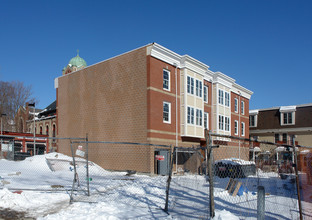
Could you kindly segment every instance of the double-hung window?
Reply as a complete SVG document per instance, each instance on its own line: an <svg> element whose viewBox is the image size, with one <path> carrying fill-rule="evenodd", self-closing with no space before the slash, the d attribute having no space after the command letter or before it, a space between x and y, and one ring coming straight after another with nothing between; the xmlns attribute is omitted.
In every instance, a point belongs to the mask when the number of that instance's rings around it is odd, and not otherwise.
<svg viewBox="0 0 312 220"><path fill-rule="evenodd" d="M238 135L238 122L236 119L234 122L234 129L235 135Z"/></svg>
<svg viewBox="0 0 312 220"><path fill-rule="evenodd" d="M228 92L224 92L225 96L225 106L229 107L230 105L230 94Z"/></svg>
<svg viewBox="0 0 312 220"><path fill-rule="evenodd" d="M170 91L170 71L164 69L163 72L163 89L166 90Z"/></svg>
<svg viewBox="0 0 312 220"><path fill-rule="evenodd" d="M223 90L220 90L219 88L218 92L218 96L219 104L223 105L224 101L224 94Z"/></svg>
<svg viewBox="0 0 312 220"><path fill-rule="evenodd" d="M284 144L288 144L288 140L287 142L288 138L288 137L286 133L284 133L282 134L283 142Z"/></svg>
<svg viewBox="0 0 312 220"><path fill-rule="evenodd" d="M166 123L171 123L171 103L167 102L163 102L163 122Z"/></svg>
<svg viewBox="0 0 312 220"><path fill-rule="evenodd" d="M202 97L202 82L200 80L196 80L196 96L201 97Z"/></svg>
<svg viewBox="0 0 312 220"><path fill-rule="evenodd" d="M244 101L241 101L241 114L244 115Z"/></svg>
<svg viewBox="0 0 312 220"><path fill-rule="evenodd" d="M224 130L224 116L220 115L219 116L219 130Z"/></svg>
<svg viewBox="0 0 312 220"><path fill-rule="evenodd" d="M283 125L295 125L295 120L296 106L283 106L281 107L280 108L280 124Z"/></svg>
<svg viewBox="0 0 312 220"><path fill-rule="evenodd" d="M241 124L241 136L245 136L245 124L243 121Z"/></svg>
<svg viewBox="0 0 312 220"><path fill-rule="evenodd" d="M291 112L287 112L283 113L283 124L285 125L289 124L293 124L293 113Z"/></svg>
<svg viewBox="0 0 312 220"><path fill-rule="evenodd" d="M206 112L204 112L204 127L205 129L209 129L209 119L208 118L209 114Z"/></svg>
<svg viewBox="0 0 312 220"><path fill-rule="evenodd" d="M190 124L194 124L194 108L190 107L187 107L187 123Z"/></svg>
<svg viewBox="0 0 312 220"><path fill-rule="evenodd" d="M202 126L202 110L196 109L196 125L201 126Z"/></svg>
<svg viewBox="0 0 312 220"><path fill-rule="evenodd" d="M230 118L229 117L225 117L225 131L230 131Z"/></svg>
<svg viewBox="0 0 312 220"><path fill-rule="evenodd" d="M234 100L234 110L237 114L238 112L238 100L236 97Z"/></svg>
<svg viewBox="0 0 312 220"><path fill-rule="evenodd" d="M194 79L192 77L188 76L187 77L187 92L190 94L194 94Z"/></svg>
<svg viewBox="0 0 312 220"><path fill-rule="evenodd" d="M205 104L206 103L208 103L208 86L204 85L204 91L203 89L204 93L203 96Z"/></svg>
<svg viewBox="0 0 312 220"><path fill-rule="evenodd" d="M249 126L252 127L256 127L256 123L257 115L250 115L249 118Z"/></svg>

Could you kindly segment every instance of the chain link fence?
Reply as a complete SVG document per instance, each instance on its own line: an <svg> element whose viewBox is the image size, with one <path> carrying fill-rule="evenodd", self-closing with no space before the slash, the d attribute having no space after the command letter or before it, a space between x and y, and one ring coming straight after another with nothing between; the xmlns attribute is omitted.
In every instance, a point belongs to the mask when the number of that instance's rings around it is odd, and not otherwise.
<svg viewBox="0 0 312 220"><path fill-rule="evenodd" d="M312 186L308 184L312 169L308 170L311 165L312 156L310 159L311 148L297 147L266 142L262 142L211 133L207 138L207 149L200 146L195 146L175 148L173 155L173 167L174 175L171 180L170 190L169 211L173 216L182 209L186 218L208 219L214 215L216 210L219 212L225 209L241 219L256 219L264 215L266 219L298 219L303 218L307 219L311 218L311 206L312 200L311 193Z"/></svg>
<svg viewBox="0 0 312 220"><path fill-rule="evenodd" d="M211 133L207 138L207 147L198 145L178 147L138 143L90 141L86 138L59 138L54 141L63 146L63 152L53 152L46 154L35 155L17 159L9 153L3 154L7 157L1 161L0 172L0 188L6 188L12 191L24 190L50 192L60 192L67 193L71 202L96 202L121 203L135 207L147 207L151 209L163 209L174 218L183 216L187 219L208 219L217 211L227 210L241 219L256 219L260 215L259 210L263 210L262 215L269 219L300 219L300 210L304 219L311 219L312 167L312 148L300 146L296 147L219 135ZM10 149L9 141L6 147ZM263 207L258 206L263 203Z"/></svg>

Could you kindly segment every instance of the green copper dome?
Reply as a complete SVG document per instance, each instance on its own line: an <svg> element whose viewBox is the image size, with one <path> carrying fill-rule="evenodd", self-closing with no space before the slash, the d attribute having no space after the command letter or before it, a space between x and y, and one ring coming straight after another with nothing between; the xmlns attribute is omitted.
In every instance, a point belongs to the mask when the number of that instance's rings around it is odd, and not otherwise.
<svg viewBox="0 0 312 220"><path fill-rule="evenodd" d="M87 65L87 64L85 60L79 56L78 52L77 55L77 56L72 58L69 62L68 66L69 65L72 66L76 66L78 68L83 67L81 66L86 67Z"/></svg>

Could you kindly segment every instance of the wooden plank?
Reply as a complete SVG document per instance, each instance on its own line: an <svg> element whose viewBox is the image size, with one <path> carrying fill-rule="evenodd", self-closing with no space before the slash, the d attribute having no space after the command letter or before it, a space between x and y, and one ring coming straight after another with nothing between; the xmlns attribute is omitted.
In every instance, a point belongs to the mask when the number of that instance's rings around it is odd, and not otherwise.
<svg viewBox="0 0 312 220"><path fill-rule="evenodd" d="M232 195L235 196L236 196L242 184L242 182L238 182Z"/></svg>
<svg viewBox="0 0 312 220"><path fill-rule="evenodd" d="M237 182L235 179L233 182L232 180L232 183L228 191L230 194L234 191L235 187L235 186Z"/></svg>
<svg viewBox="0 0 312 220"><path fill-rule="evenodd" d="M233 179L231 178L230 178L226 187L225 190L228 190L232 183Z"/></svg>

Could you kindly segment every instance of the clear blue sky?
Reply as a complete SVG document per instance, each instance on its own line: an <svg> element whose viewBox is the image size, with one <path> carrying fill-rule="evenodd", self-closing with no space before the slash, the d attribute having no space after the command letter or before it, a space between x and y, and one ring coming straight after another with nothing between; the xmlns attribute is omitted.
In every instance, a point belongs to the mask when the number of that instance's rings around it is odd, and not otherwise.
<svg viewBox="0 0 312 220"><path fill-rule="evenodd" d="M0 80L5 81L18 80L33 86L34 97L40 101L37 107L44 108L56 99L54 79L62 74L62 69L76 53L77 48L89 66L93 64L152 42L156 42L182 55L187 54L208 65L212 71L220 71L236 80L236 82L254 92L250 102L250 109L263 108L285 105L294 105L312 102L312 73L311 69L312 61L312 1L289 0L230 0L181 1L122 0L112 1L46 0L30 1L0 0Z"/></svg>

